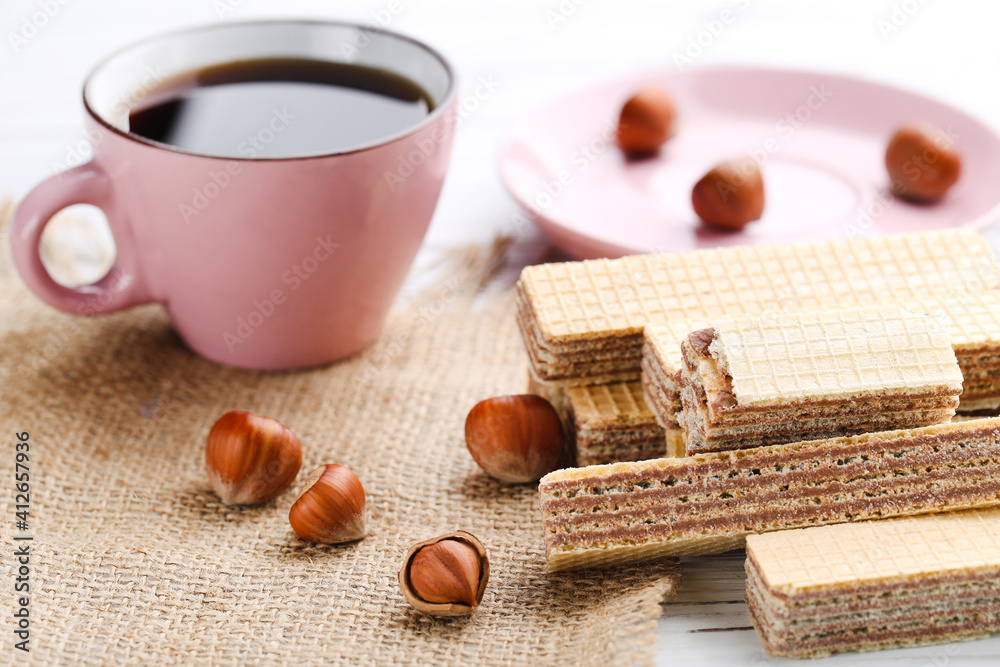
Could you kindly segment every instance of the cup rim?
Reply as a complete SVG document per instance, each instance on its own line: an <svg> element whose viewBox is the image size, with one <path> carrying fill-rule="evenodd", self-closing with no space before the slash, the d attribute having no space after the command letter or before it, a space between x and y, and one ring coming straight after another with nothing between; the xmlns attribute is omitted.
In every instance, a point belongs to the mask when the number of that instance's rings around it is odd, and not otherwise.
<svg viewBox="0 0 1000 667"><path fill-rule="evenodd" d="M440 62L448 75L448 87L436 108L419 122L394 133L349 149L311 155L279 157L252 157L216 155L187 150L180 147L146 138L130 132L126 132L108 122L92 108L88 101L87 91L94 76L113 59L126 52L143 44L150 39L170 38L205 31L247 26L278 25L303 25L336 26L364 30L369 28L365 24L349 21L310 19L262 19L260 20L233 21L221 26L217 24L205 24L158 33L129 43L107 55L91 68L85 79L81 94L85 111L91 119L106 130L122 138L142 145L188 156L219 160L246 162L288 162L319 159L364 152L383 146L412 135L433 124L450 109L457 94L456 77L455 71L449 60L439 51L422 40L391 30L380 27L375 32L409 42L426 51Z"/></svg>

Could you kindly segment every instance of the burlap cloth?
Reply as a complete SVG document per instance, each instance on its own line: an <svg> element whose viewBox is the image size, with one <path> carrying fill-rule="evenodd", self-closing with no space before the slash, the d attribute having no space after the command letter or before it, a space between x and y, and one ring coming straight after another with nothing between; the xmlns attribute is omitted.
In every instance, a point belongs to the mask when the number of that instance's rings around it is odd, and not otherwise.
<svg viewBox="0 0 1000 667"><path fill-rule="evenodd" d="M51 664L189 663L414 664L528 664L618 665L651 662L658 604L676 585L676 571L667 564L559 575L546 572L535 485L503 486L482 474L464 448L463 425L467 411L481 398L524 391L526 361L516 328L510 274L484 288L497 266L497 254L482 249L451 258L448 270L394 310L378 343L364 354L329 367L295 373L257 373L224 368L197 357L182 344L159 305L91 319L67 317L42 304L12 277L9 265L0 267L0 408L3 439L3 580L3 660ZM349 546L316 546L300 541L286 521L294 490L261 507L225 508L210 490L203 468L204 437L218 416L232 408L277 417L298 434L304 446L304 472L321 463L338 462L355 469L367 491L371 534ZM426 618L406 605L395 578L406 549L415 542L456 529L470 530L489 548L492 576L480 610L469 619ZM13 583L14 489L14 432L31 432L31 654L13 650Z"/></svg>

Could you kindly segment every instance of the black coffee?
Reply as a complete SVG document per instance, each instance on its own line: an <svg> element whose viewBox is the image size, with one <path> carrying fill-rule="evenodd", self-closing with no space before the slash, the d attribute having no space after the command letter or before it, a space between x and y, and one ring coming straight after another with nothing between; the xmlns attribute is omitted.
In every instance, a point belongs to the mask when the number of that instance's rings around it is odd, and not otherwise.
<svg viewBox="0 0 1000 667"><path fill-rule="evenodd" d="M277 58L233 62L183 74L164 82L146 96L146 102L129 112L130 133L197 153L226 157L275 158L332 153L387 137L415 124L434 108L429 95L413 81L383 69L305 59Z"/></svg>

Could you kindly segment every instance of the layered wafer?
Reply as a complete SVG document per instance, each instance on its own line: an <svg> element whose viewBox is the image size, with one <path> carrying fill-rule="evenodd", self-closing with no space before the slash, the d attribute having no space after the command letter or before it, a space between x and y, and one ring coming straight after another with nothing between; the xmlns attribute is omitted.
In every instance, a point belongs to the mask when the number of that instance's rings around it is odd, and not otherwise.
<svg viewBox="0 0 1000 667"><path fill-rule="evenodd" d="M964 377L963 392L958 410L967 413L981 411L995 413L1000 409L1000 290L965 292L944 298L927 297L916 302L906 304L908 308L928 313L947 327L951 341Z"/></svg>
<svg viewBox="0 0 1000 667"><path fill-rule="evenodd" d="M641 371L641 381L647 402L659 423L666 428L680 429L679 416L682 408L681 393L680 344L691 331L709 325L704 321L694 328L686 322L677 322L670 324L646 328L640 365Z"/></svg>
<svg viewBox="0 0 1000 667"><path fill-rule="evenodd" d="M773 654L799 658L816 658L843 651L866 651L978 638L1000 630L1000 509L957 512L902 519L817 527L750 536L747 540L747 580L746 599L752 619L765 647Z"/></svg>
<svg viewBox="0 0 1000 667"><path fill-rule="evenodd" d="M680 418L686 454L771 445L780 443L924 426L951 420L962 391L962 375L945 326L929 316L892 305L824 311L786 312L721 320L712 328L691 332L682 342L681 396L683 407Z"/></svg>
<svg viewBox="0 0 1000 667"><path fill-rule="evenodd" d="M682 449L679 429L666 430L659 425L646 403L639 382L567 388L566 393L567 417L572 449L578 466L624 461L635 461L675 455Z"/></svg>
<svg viewBox="0 0 1000 667"><path fill-rule="evenodd" d="M542 477L539 488L548 563L552 570L611 564L663 556L714 554L742 546L748 534L819 525L904 516L1000 504L1000 420L996 418L742 450L559 470Z"/></svg>
<svg viewBox="0 0 1000 667"><path fill-rule="evenodd" d="M957 411L965 414L994 415L1000 410L1000 290L965 291L946 296L926 295L902 304L905 309L926 314L938 321L947 332L963 376L963 391ZM680 405L679 373L682 366L680 348L689 332L681 331L685 328L693 330L711 326L714 320L706 319L690 327L676 323L670 325L646 327L642 363L642 379L648 404L661 425L676 424Z"/></svg>
<svg viewBox="0 0 1000 667"><path fill-rule="evenodd" d="M679 322L691 325L686 331L697 329L705 318L759 314L775 310L800 310L916 300L929 293L948 295L970 289L994 288L1000 281L1000 269L986 241L972 230L943 231L768 246L732 247L682 253L633 256L615 260L556 263L525 268L518 283L518 320L535 375L540 381L568 386L639 380L643 327Z"/></svg>

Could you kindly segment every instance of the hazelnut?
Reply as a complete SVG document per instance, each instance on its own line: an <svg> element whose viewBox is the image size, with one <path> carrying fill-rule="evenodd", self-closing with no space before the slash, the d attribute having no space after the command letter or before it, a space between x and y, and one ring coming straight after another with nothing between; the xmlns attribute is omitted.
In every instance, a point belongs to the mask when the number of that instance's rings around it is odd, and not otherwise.
<svg viewBox="0 0 1000 667"><path fill-rule="evenodd" d="M628 157L641 157L655 154L666 141L673 136L676 113L672 97L660 87L647 87L632 96L624 105L621 111L617 131L617 143Z"/></svg>
<svg viewBox="0 0 1000 667"><path fill-rule="evenodd" d="M362 484L353 471L343 465L327 464L318 467L311 472L304 483L302 492L290 509L289 521L296 534L303 539L314 543L334 544L358 540L366 535L365 509L366 499Z"/></svg>
<svg viewBox="0 0 1000 667"><path fill-rule="evenodd" d="M470 614L481 603L489 577L489 563L487 553L481 541L469 532L458 531L416 544L410 549L398 574L399 583L404 596L410 604L420 612L431 615L452 616Z"/></svg>
<svg viewBox="0 0 1000 667"><path fill-rule="evenodd" d="M714 167L696 183L692 191L692 205L697 215L708 224L727 229L740 230L750 222L757 220L761 217L765 202L763 181L758 163L751 158L726 161Z"/></svg>
<svg viewBox="0 0 1000 667"><path fill-rule="evenodd" d="M536 481L546 474L558 468L563 454L563 431L560 417L549 401L535 395L516 395L491 398L477 403L468 414L465 424L465 437L468 450L480 467L489 475L505 483L522 483Z"/></svg>
<svg viewBox="0 0 1000 667"><path fill-rule="evenodd" d="M242 411L229 411L215 423L208 436L205 452L206 471L212 488L226 505L258 504L271 500L287 489L298 473L302 462L302 454L300 440L277 420Z"/></svg>
<svg viewBox="0 0 1000 667"><path fill-rule="evenodd" d="M930 202L940 199L959 178L961 171L961 157L955 149L951 140L945 133L926 123L917 123L899 128L890 139L885 156L885 163L890 179L892 192L902 198L918 202Z"/></svg>

